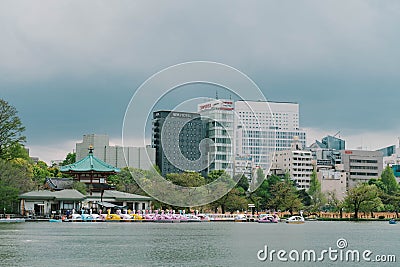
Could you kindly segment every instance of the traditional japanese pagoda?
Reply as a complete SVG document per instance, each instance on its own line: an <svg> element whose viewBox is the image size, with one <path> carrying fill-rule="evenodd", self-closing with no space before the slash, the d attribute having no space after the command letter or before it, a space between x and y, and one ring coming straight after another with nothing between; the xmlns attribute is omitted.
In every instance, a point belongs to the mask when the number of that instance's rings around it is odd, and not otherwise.
<svg viewBox="0 0 400 267"><path fill-rule="evenodd" d="M72 164L60 167L60 172L73 176L75 180L86 184L89 190L90 196L92 192L103 192L104 190L111 189L110 185L107 184L107 177L108 177L117 173L120 172L120 169L114 167L104 162L97 158L93 154L93 148L94 147L90 146L88 156Z"/></svg>

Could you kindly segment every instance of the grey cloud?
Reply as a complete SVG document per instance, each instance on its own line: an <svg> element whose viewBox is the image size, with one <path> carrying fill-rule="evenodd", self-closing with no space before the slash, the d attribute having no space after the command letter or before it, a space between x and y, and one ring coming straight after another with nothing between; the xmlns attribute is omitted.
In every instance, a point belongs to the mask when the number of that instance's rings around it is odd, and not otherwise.
<svg viewBox="0 0 400 267"><path fill-rule="evenodd" d="M93 132L108 133L114 137L119 137L124 111L135 89L150 76L163 68L186 61L199 60L218 61L235 67L249 75L262 89L268 100L299 101L302 114L301 121L304 127L335 129L345 129L350 132L371 131L381 129L400 130L391 114L396 114L400 80L400 36L397 29L400 24L400 4L396 1L313 1L201 1L140 2L136 1L41 1L40 5L31 1L3 1L0 13L0 32L0 95L16 106L26 125L29 142L43 144L51 140L77 139L84 133Z"/></svg>

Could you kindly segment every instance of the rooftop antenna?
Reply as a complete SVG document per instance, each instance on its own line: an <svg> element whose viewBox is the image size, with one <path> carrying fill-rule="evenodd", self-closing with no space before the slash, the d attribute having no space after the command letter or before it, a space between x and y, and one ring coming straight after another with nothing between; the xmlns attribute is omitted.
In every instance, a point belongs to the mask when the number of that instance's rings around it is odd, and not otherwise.
<svg viewBox="0 0 400 267"><path fill-rule="evenodd" d="M340 131L339 131L332 136L335 137L338 135L339 135L339 139L340 137L339 133L340 135L341 131Z"/></svg>

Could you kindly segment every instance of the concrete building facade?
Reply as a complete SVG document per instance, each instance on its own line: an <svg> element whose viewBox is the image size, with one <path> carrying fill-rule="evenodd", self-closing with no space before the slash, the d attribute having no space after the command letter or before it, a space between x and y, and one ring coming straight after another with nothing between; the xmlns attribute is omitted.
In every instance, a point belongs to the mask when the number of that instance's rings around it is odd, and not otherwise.
<svg viewBox="0 0 400 267"><path fill-rule="evenodd" d="M326 194L330 193L334 193L335 197L339 200L343 200L346 195L347 174L342 165L337 165L333 168L326 167L318 168L317 173L317 177L321 184L321 192Z"/></svg>
<svg viewBox="0 0 400 267"><path fill-rule="evenodd" d="M276 152L274 160L272 165L271 172L280 175L287 173L289 173L291 179L295 181L297 189L305 189L307 190L310 186L311 175L313 171L312 158L311 151L307 150L304 150L299 141L295 138L292 143L291 149Z"/></svg>
<svg viewBox="0 0 400 267"><path fill-rule="evenodd" d="M233 174L234 176L239 175L245 175L248 179L249 183L250 183L253 176L253 174L255 171L255 166L252 158L250 157L240 156L236 156L235 158L234 165L234 169L233 167L234 172Z"/></svg>
<svg viewBox="0 0 400 267"><path fill-rule="evenodd" d="M308 148L312 153L313 158L315 161L317 166L328 166L333 167L338 164L342 164L341 155L341 150L345 149L345 141L341 139L332 136L328 136L323 138L321 142L317 140Z"/></svg>
<svg viewBox="0 0 400 267"><path fill-rule="evenodd" d="M155 164L155 149L150 146L144 147L133 147L111 146L109 144L109 135L89 134L83 135L83 141L80 143L76 143L76 162L84 158L88 155L88 149L91 145L93 149L93 155L106 163L118 168L130 167L148 170Z"/></svg>
<svg viewBox="0 0 400 267"><path fill-rule="evenodd" d="M359 183L368 182L372 178L379 178L382 172L383 168L383 156L381 152L377 151L355 150L341 150L342 163L347 174L347 188L353 187Z"/></svg>
<svg viewBox="0 0 400 267"><path fill-rule="evenodd" d="M261 167L265 170L269 169L274 150L281 151L290 149L294 137L296 137L303 148L306 144L306 135L305 131L301 130L299 125L299 107L298 103L280 102L250 101L237 101L235 104L236 118L235 116L236 147L235 151L237 156L251 156L257 167Z"/></svg>

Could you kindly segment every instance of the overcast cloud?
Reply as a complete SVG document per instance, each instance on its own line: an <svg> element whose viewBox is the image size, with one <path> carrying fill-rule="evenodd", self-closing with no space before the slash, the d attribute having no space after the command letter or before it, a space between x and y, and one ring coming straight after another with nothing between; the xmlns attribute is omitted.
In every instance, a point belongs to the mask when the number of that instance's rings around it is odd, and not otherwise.
<svg viewBox="0 0 400 267"><path fill-rule="evenodd" d="M11 1L2 0L0 4L0 96L16 107L27 129L26 133L31 153L47 161L64 158L66 153L74 148L74 143L88 133L108 133L115 144L120 143L121 129L125 109L137 87L149 77L164 68L182 62L197 60L215 61L230 65L249 75L259 86L269 100L299 102L301 111L301 126L310 130L309 139L320 138L327 133L333 134L340 130L343 138L347 139L350 149L362 146L373 149L396 143L400 131L398 121L398 100L400 96L400 1L390 1L200 1L93 1Z"/></svg>

